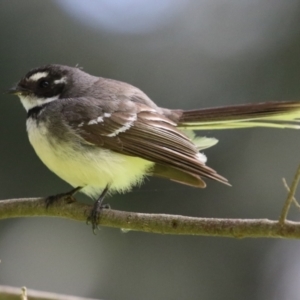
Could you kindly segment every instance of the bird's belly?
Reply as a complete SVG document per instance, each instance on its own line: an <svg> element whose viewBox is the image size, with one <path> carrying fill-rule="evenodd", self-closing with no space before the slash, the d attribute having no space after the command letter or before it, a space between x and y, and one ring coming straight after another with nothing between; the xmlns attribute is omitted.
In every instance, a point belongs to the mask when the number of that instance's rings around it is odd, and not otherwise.
<svg viewBox="0 0 300 300"><path fill-rule="evenodd" d="M70 141L68 143L59 141L53 137L49 136L47 128L40 123L37 128L35 120L27 120L27 128L30 142L39 157L48 168L68 183L75 187L79 186L83 187L83 192L90 196L95 197L99 196L100 192L108 183L110 186L110 191L126 192L133 186L141 183L153 165L153 163L137 157L128 156L105 149L94 146L85 145L78 143L75 139L74 143Z"/></svg>

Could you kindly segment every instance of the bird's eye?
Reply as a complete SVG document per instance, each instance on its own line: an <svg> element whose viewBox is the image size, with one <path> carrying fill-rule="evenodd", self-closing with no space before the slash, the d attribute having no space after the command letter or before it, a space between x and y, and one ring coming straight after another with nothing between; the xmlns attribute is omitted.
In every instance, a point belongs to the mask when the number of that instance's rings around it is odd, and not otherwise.
<svg viewBox="0 0 300 300"><path fill-rule="evenodd" d="M46 88L50 85L49 81L45 80L41 80L39 83L39 86L42 88Z"/></svg>

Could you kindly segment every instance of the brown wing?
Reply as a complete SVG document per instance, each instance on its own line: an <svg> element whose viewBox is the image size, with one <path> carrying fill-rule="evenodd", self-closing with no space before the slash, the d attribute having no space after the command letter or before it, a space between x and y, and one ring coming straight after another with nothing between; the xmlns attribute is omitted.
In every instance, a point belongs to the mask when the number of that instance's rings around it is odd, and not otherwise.
<svg viewBox="0 0 300 300"><path fill-rule="evenodd" d="M71 109L80 113L76 116L73 112L72 114L64 113L68 118L66 121L71 125L84 140L90 144L109 149L113 151L127 155L136 156L157 163L153 171L156 176L168 177L170 179L184 183L201 187L205 187L205 183L200 178L200 176L210 178L224 183L228 183L226 179L200 161L196 147L188 138L175 127L177 125L154 109L139 103L133 103L130 101L123 100L121 101L114 101L113 109L108 102L98 104L88 115L94 117L88 119L83 116L78 107L73 107L69 104L64 109ZM182 174L187 178L194 178L199 184L184 181L189 181L182 179ZM72 101L72 106L76 105L75 101Z"/></svg>

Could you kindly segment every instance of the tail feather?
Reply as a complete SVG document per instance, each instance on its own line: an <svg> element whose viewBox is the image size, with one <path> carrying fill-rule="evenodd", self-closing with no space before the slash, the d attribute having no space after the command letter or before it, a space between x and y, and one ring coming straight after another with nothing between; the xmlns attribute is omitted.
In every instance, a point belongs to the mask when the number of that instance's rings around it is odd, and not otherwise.
<svg viewBox="0 0 300 300"><path fill-rule="evenodd" d="M191 130L222 129L234 129L239 128L262 127L285 128L300 129L300 102L266 102L268 103L263 103L239 105L228 106L224 107L208 108L193 110L183 111L178 123L178 127Z"/></svg>

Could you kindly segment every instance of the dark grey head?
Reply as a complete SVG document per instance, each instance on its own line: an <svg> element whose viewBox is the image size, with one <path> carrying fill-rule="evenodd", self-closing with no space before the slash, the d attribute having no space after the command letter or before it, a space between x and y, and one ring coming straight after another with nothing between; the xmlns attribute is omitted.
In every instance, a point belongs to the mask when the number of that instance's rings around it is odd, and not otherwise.
<svg viewBox="0 0 300 300"><path fill-rule="evenodd" d="M93 78L96 78L79 69L61 65L53 65L47 65L37 68L31 70L18 82L16 86L10 89L10 93L15 94L19 96L23 105L27 111L32 108L70 95L71 89L76 90L76 85L80 85L77 87L79 95L81 90L86 88L79 86L88 83L88 77L92 83L94 82Z"/></svg>
<svg viewBox="0 0 300 300"><path fill-rule="evenodd" d="M93 76L85 72L80 69L62 65L51 64L37 68L31 70L19 81L17 85L10 90L10 93L18 95L24 107L28 111L32 108L42 105L46 103L65 98L80 98L85 99L89 97L101 100L112 100L129 99L134 102L139 102L153 108L158 109L154 102L151 101L147 95L137 88L124 82Z"/></svg>

